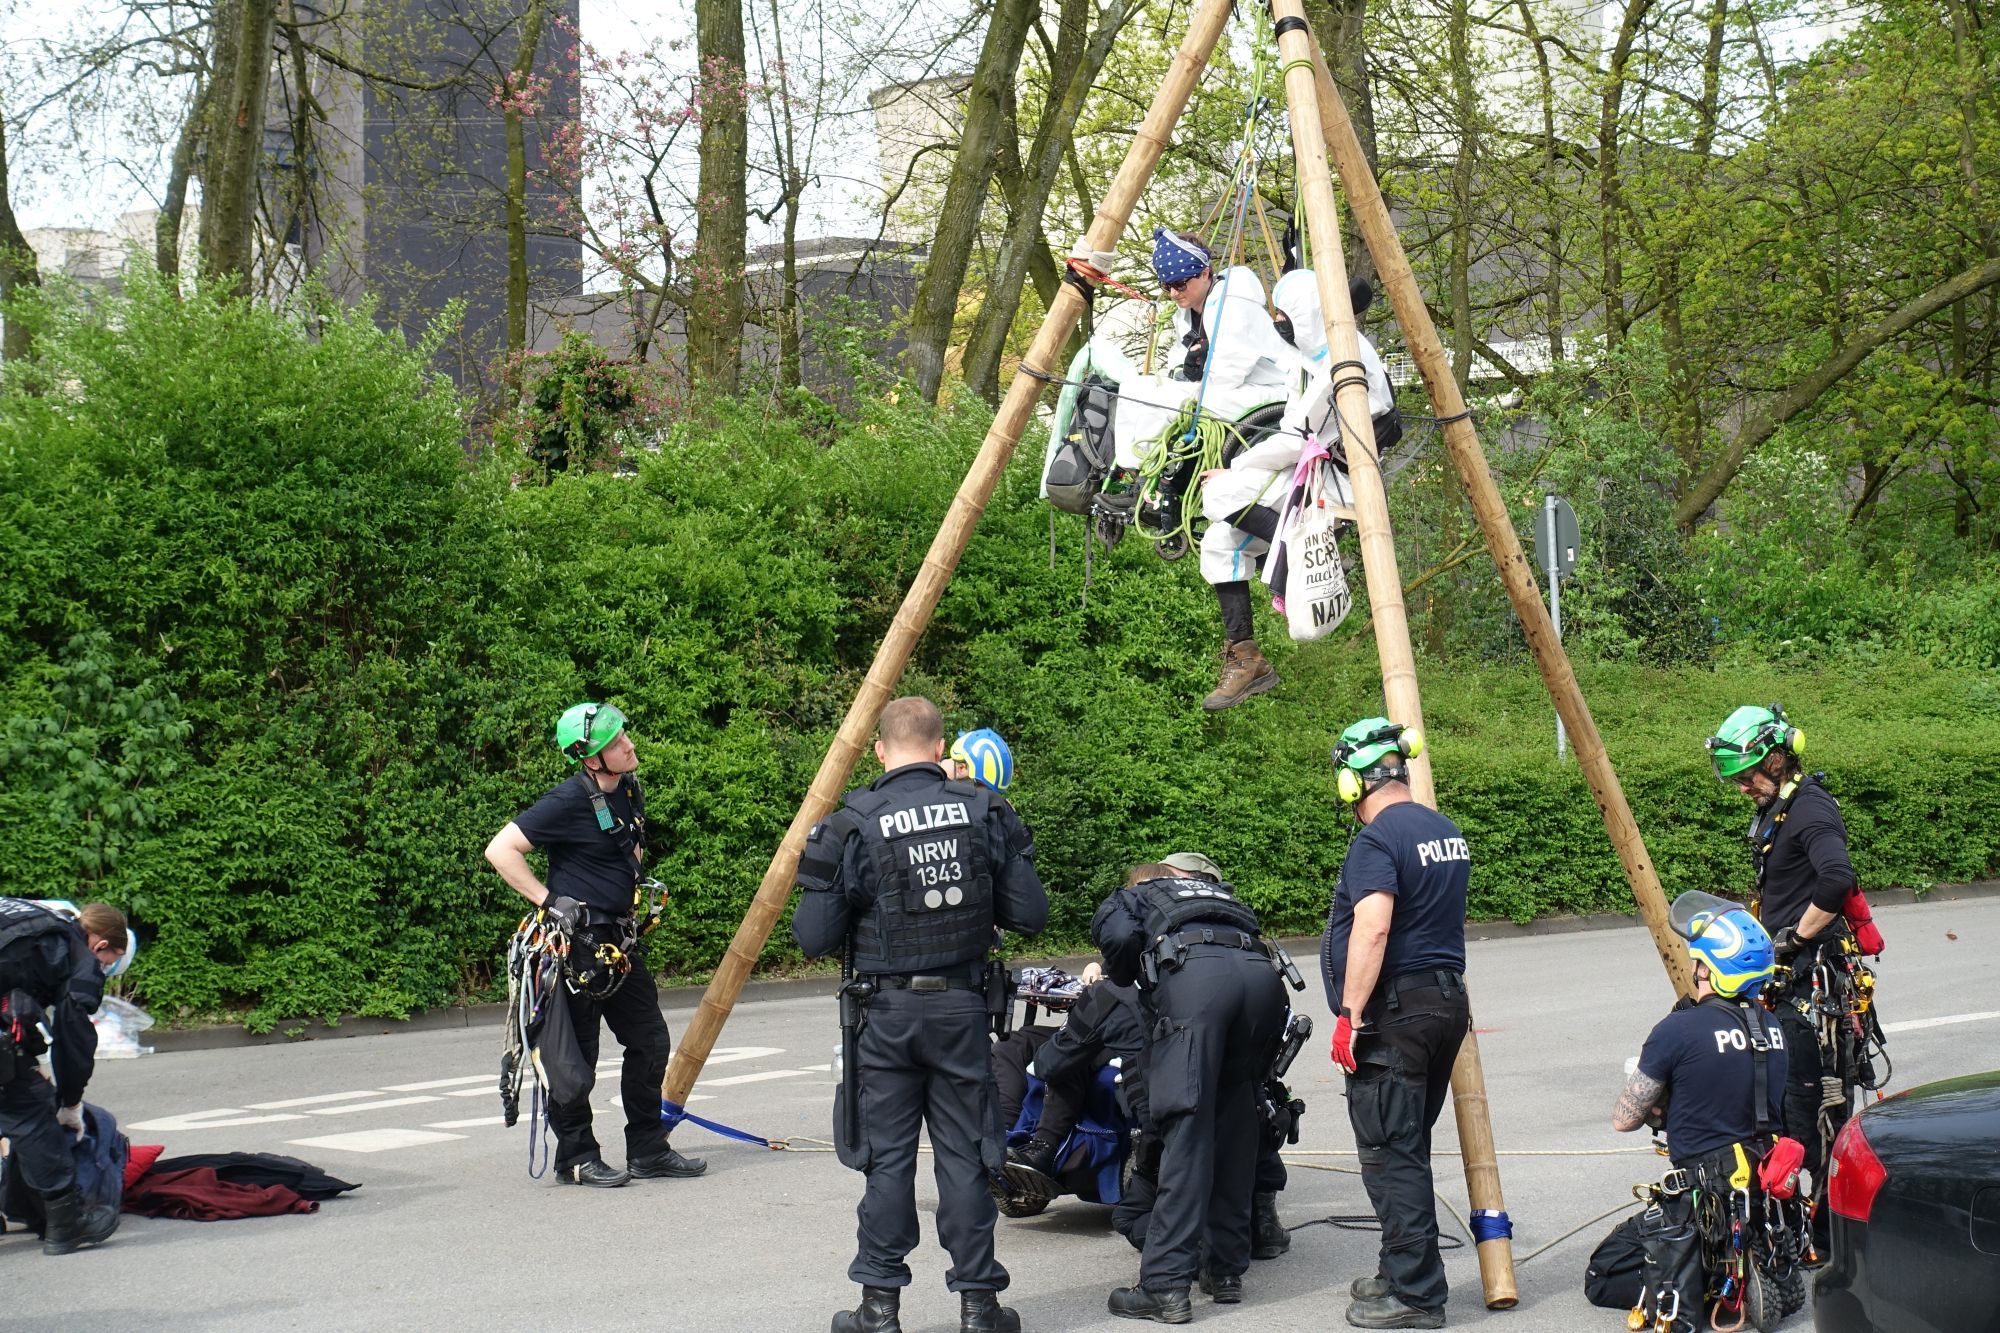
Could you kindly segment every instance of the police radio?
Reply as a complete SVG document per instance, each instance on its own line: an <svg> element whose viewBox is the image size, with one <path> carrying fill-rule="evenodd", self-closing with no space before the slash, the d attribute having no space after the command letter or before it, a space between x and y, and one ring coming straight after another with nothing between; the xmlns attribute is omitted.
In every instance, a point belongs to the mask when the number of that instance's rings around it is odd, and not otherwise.
<svg viewBox="0 0 2000 1333"><path fill-rule="evenodd" d="M1281 1080L1313 1032L1313 1023L1310 1015L1296 1011L1290 1011L1273 1065L1271 1078Z"/></svg>

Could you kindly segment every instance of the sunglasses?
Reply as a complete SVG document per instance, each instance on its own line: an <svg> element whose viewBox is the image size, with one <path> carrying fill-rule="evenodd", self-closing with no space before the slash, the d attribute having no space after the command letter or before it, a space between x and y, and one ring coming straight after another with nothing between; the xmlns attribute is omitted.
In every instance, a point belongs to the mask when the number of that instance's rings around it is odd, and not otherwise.
<svg viewBox="0 0 2000 1333"><path fill-rule="evenodd" d="M1164 289L1169 292L1178 294L1186 288L1195 278L1162 283Z"/></svg>

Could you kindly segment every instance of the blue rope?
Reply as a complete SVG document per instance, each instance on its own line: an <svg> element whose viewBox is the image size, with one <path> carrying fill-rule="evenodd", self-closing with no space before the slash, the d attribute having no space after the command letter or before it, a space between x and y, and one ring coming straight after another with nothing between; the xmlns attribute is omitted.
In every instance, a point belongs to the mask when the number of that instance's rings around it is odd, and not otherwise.
<svg viewBox="0 0 2000 1333"><path fill-rule="evenodd" d="M1513 1232L1510 1218L1504 1210L1475 1210L1470 1213L1470 1224L1476 1244L1483 1244L1489 1241L1511 1239Z"/></svg>
<svg viewBox="0 0 2000 1333"><path fill-rule="evenodd" d="M682 1122L692 1123L723 1137L767 1148L780 1147L767 1138L722 1124L688 1112L678 1104L663 1098L661 1102L661 1118L669 1133Z"/></svg>

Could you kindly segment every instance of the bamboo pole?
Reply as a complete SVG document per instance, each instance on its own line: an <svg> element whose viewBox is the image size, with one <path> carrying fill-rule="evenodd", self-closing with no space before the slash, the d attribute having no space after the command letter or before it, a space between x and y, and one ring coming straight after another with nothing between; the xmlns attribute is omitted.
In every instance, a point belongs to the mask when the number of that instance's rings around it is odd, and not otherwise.
<svg viewBox="0 0 2000 1333"><path fill-rule="evenodd" d="M809 830L836 807L847 781L938 602L1044 386L1040 376L1058 371L1057 358L1085 308L1085 297L1066 281L1050 308L875 657L867 675L767 869L744 918L675 1051L663 1084L662 1098L679 1106L684 1104L794 886L798 862ZM1092 250L1114 250L1227 21L1232 0L1203 0L1087 233Z"/></svg>
<svg viewBox="0 0 2000 1333"><path fill-rule="evenodd" d="M1424 380L1448 448L1552 701L1566 728L1640 912L1676 993L1692 996L1692 980L1685 947L1668 925L1667 903L1655 869L1563 647L1556 636L1535 577L1493 479L1466 406L1379 187L1316 42L1309 42L1322 131L1363 237L1417 367Z"/></svg>
<svg viewBox="0 0 2000 1333"><path fill-rule="evenodd" d="M1321 123L1313 61L1317 45L1307 27L1300 0L1273 0L1270 11L1277 22L1295 157L1334 374L1335 406L1346 451L1388 716L1403 726L1423 727L1421 705L1384 484L1373 450L1366 384L1359 368L1359 339L1347 282L1338 214ZM1475 1211L1505 1213L1476 1035L1468 1029L1453 1069L1454 1106L1469 1199ZM1492 1309L1512 1308L1518 1301L1510 1239L1500 1237L1479 1241L1477 1248L1485 1304ZM1437 807L1432 769L1427 751L1409 761L1412 795L1426 806Z"/></svg>

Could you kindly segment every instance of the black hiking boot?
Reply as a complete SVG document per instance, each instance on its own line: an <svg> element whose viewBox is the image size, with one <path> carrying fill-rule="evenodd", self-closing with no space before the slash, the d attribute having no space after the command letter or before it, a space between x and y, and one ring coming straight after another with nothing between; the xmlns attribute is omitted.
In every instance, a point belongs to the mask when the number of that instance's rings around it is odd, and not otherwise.
<svg viewBox="0 0 2000 1333"><path fill-rule="evenodd" d="M1222 1275L1206 1271L1200 1277L1199 1285L1202 1291L1210 1296L1216 1304L1237 1304L1243 1300L1243 1279L1241 1275Z"/></svg>
<svg viewBox="0 0 2000 1333"><path fill-rule="evenodd" d="M1168 1324L1186 1324L1192 1322L1192 1310L1189 1291L1185 1286L1161 1291L1136 1286L1114 1289L1108 1300L1108 1310L1116 1316L1135 1319L1146 1319Z"/></svg>
<svg viewBox="0 0 2000 1333"><path fill-rule="evenodd" d="M1269 1260L1289 1251L1291 1241L1290 1234L1280 1219L1277 1209L1277 1196L1275 1192L1258 1192L1253 1197L1252 1243L1251 1256L1254 1260Z"/></svg>
<svg viewBox="0 0 2000 1333"><path fill-rule="evenodd" d="M1063 1192L1056 1178L1058 1145L1041 1138L1033 1138L1026 1144L1008 1150L1003 1172L1012 1192L1029 1199L1053 1199Z"/></svg>
<svg viewBox="0 0 2000 1333"><path fill-rule="evenodd" d="M1387 1279L1378 1273L1355 1279L1350 1286L1350 1294L1357 1301L1376 1301L1391 1294L1391 1288Z"/></svg>
<svg viewBox="0 0 2000 1333"><path fill-rule="evenodd" d="M832 1321L832 1333L902 1333L899 1317L900 1289L863 1286L861 1302L855 1310L836 1313Z"/></svg>
<svg viewBox="0 0 2000 1333"><path fill-rule="evenodd" d="M1018 1313L1011 1308L1000 1305L997 1292L990 1290L969 1290L960 1292L961 1316L960 1333L1019 1333L1021 1326Z"/></svg>
<svg viewBox="0 0 2000 1333"><path fill-rule="evenodd" d="M82 1246L98 1244L109 1238L117 1229L120 1221L119 1210L116 1206L88 1204L79 1189L74 1186L60 1194L45 1197L46 1228L43 1249L44 1254L54 1256L72 1253Z"/></svg>
<svg viewBox="0 0 2000 1333"><path fill-rule="evenodd" d="M1428 1311L1409 1305L1393 1294L1385 1294L1376 1299L1354 1301L1346 1311L1347 1323L1357 1327L1376 1329L1439 1329L1446 1326L1444 1310Z"/></svg>

